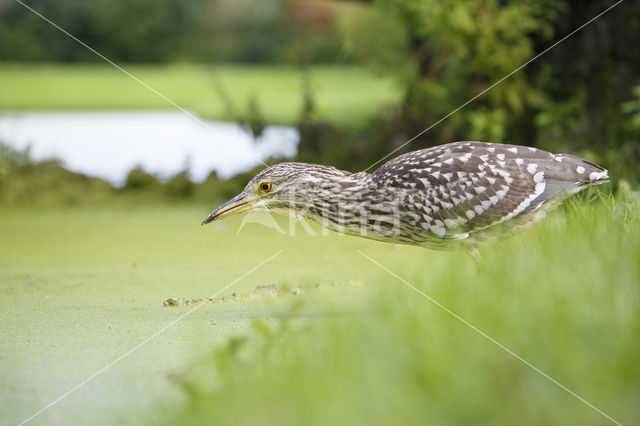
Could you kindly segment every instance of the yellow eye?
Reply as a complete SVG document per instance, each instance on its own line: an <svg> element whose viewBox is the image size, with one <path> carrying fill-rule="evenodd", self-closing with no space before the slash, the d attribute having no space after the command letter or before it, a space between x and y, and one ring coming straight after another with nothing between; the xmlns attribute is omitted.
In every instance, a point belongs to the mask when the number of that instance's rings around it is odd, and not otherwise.
<svg viewBox="0 0 640 426"><path fill-rule="evenodd" d="M259 186L260 191L264 193L268 193L272 188L272 184L268 182L261 182Z"/></svg>

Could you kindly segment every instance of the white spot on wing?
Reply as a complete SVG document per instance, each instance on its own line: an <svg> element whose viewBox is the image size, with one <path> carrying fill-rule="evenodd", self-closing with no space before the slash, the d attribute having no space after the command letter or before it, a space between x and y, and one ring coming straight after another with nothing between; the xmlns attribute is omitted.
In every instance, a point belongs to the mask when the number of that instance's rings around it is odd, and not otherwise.
<svg viewBox="0 0 640 426"><path fill-rule="evenodd" d="M426 178L420 178L417 180L420 180L426 188L430 187L431 185L430 181Z"/></svg>
<svg viewBox="0 0 640 426"><path fill-rule="evenodd" d="M441 204L443 208L447 209L451 209L453 206L453 204L448 202L442 201Z"/></svg>
<svg viewBox="0 0 640 426"><path fill-rule="evenodd" d="M585 169L585 168L581 166L577 166L576 171L576 172L580 174L584 173Z"/></svg>
<svg viewBox="0 0 640 426"><path fill-rule="evenodd" d="M443 237L445 234L445 229L441 227L433 225L429 226L429 228L431 231L439 237Z"/></svg>
<svg viewBox="0 0 640 426"><path fill-rule="evenodd" d="M450 228L455 227L457 224L457 222L451 219L447 218L444 221L445 225Z"/></svg>

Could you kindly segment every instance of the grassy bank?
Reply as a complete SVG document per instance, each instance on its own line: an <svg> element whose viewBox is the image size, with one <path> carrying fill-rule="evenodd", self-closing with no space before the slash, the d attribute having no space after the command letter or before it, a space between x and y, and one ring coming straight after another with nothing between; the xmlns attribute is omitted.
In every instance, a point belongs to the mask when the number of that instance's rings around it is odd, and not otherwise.
<svg viewBox="0 0 640 426"><path fill-rule="evenodd" d="M637 343L640 336L640 203L636 199L592 205L572 203L566 214L558 213L523 236L483 249L479 266L456 254L417 253L410 250L362 251L391 270L390 274L359 254L351 254L351 274L368 269L365 285L372 293L362 295L355 315L297 324L285 319L275 324L256 323L247 340L232 340L203 363L218 374L214 379L199 375L187 381L188 401L178 414L160 423L207 424L300 424L311 425L338 424L361 425L379 424L498 425L583 424L598 425L615 423L468 326L475 326L622 424L635 424L640 417L637 401L640 396L640 348ZM461 317L467 325L429 300L429 296ZM419 290L410 289L396 274ZM322 264L322 272L332 268Z"/></svg>
<svg viewBox="0 0 640 426"><path fill-rule="evenodd" d="M520 236L482 249L479 266L463 253L443 253L340 236L307 235L299 225L294 237L252 223L241 228L241 217L203 228L198 224L213 206L50 210L0 210L0 281L3 294L0 304L3 337L0 341L0 409L7 424L20 422L196 306L200 307L34 419L32 424L455 424L607 424L608 420L365 258L360 250L624 424L633 424L640 416L636 402L640 396L640 296L640 207L637 195L591 204L576 203ZM207 299L281 249L282 253L217 296L225 298L195 306L186 300ZM178 306L163 306L172 297ZM280 226L287 231L289 223L282 219Z"/></svg>
<svg viewBox="0 0 640 426"><path fill-rule="evenodd" d="M127 66L126 70L180 106L203 116L216 119L230 119L226 106L215 87L223 87L238 113L247 113L250 100L254 96L266 122L277 124L292 124L299 118L302 100L302 76L295 68L284 66L245 66L237 65L195 66ZM0 110L135 109L174 108L170 103L110 65L5 65L0 65ZM347 66L314 67L311 72L311 85L315 98L318 118L340 125L352 125L365 119L382 105L398 100L399 92L388 79L379 78L359 68Z"/></svg>

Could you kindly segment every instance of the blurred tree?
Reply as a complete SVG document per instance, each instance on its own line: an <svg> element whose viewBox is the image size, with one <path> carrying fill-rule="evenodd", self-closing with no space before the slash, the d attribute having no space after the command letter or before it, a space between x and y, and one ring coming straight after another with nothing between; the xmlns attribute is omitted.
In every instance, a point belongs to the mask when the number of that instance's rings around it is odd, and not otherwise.
<svg viewBox="0 0 640 426"><path fill-rule="evenodd" d="M258 63L297 62L303 56L311 61L332 62L340 59L341 44L334 27L333 2L318 0L125 0L30 0L28 5L108 58L120 62L137 62L204 61ZM81 62L101 61L96 55L13 0L0 0L0 61Z"/></svg>
<svg viewBox="0 0 640 426"><path fill-rule="evenodd" d="M357 137L351 148L358 165L365 158L374 161L401 145L487 89L551 45L553 39L560 39L612 5L615 1L539 0L484 0L473 2L461 0L378 0L370 4L355 5L341 15L340 26L345 48L355 59L379 72L394 76L404 89L404 99L399 109L384 111L368 132L369 137ZM620 105L629 99L632 87L640 84L640 50L628 48L640 44L640 0L630 0L621 4L526 67L498 84L403 149L410 150L457 140L474 139L539 146L551 150L577 152L592 160L623 164L639 164L638 149L630 148L628 118L620 110Z"/></svg>
<svg viewBox="0 0 640 426"><path fill-rule="evenodd" d="M66 170L60 161L54 160L35 162L30 158L30 149L16 150L0 141L0 206L49 205L72 205L102 202L113 199L115 192L108 182L98 178L92 178Z"/></svg>
<svg viewBox="0 0 640 426"><path fill-rule="evenodd" d="M293 0L289 2L288 19L290 23L292 36L287 51L287 59L300 66L307 66L312 63L335 62L344 61L345 56L342 52L341 41L336 23L338 13L344 8L339 2L320 0Z"/></svg>
<svg viewBox="0 0 640 426"><path fill-rule="evenodd" d="M619 106L631 100L634 86L640 85L640 49L631 47L640 45L640 0L627 0L568 39L530 66L526 71L530 78L546 95L547 100L536 114L534 125L537 132L536 138L539 145L549 147L561 146L572 152L580 152L608 166L614 176L623 173L640 181L640 141L634 128L629 125L630 116ZM561 12L554 22L554 30L558 38L569 33L616 2L609 0L593 0L589 1L565 0ZM534 38L536 52L541 50L548 44Z"/></svg>
<svg viewBox="0 0 640 426"><path fill-rule="evenodd" d="M399 125L408 139L449 113L513 70L534 55L533 34L546 39L553 33L552 21L557 12L556 2L544 0L534 1L507 1L487 0L472 2L461 0L381 0L375 3L376 7L363 13L352 15L342 22L346 48L361 61L381 71L395 75L403 86L405 92ZM515 74L466 109L465 113L457 114L430 131L428 138L437 141L459 139L505 140L509 120L517 120L531 109L540 106L544 99L543 93L530 84L523 74Z"/></svg>
<svg viewBox="0 0 640 426"><path fill-rule="evenodd" d="M139 191L146 190L144 191L157 190L161 184L155 176L143 170L141 166L135 166L129 173L126 179L125 184L123 188L124 191Z"/></svg>
<svg viewBox="0 0 640 426"><path fill-rule="evenodd" d="M625 120L623 120L622 136L618 141L619 148L608 150L606 156L611 169L611 175L618 177L629 179L635 182L640 182L640 84L632 89L634 98L621 104L620 111Z"/></svg>
<svg viewBox="0 0 640 426"><path fill-rule="evenodd" d="M141 62L161 62L193 56L200 29L201 12L207 0L192 0L183 2L175 0L94 0L90 2L81 0L31 0L28 5L87 44L111 59L118 61ZM98 57L88 50L80 47L77 42L53 27L15 1L9 0L0 0L0 60L39 61L100 61Z"/></svg>
<svg viewBox="0 0 640 426"><path fill-rule="evenodd" d="M191 198L194 194L196 185L190 180L188 170L184 170L171 177L163 187L166 195L171 199L181 199L183 200Z"/></svg>
<svg viewBox="0 0 640 426"><path fill-rule="evenodd" d="M250 63L273 62L281 62L284 58L283 46L287 44L289 37L289 27L287 19L288 0L262 0L258 2L250 0L213 0L208 4L206 20L207 32L209 34L207 52L208 56L215 61L225 61Z"/></svg>

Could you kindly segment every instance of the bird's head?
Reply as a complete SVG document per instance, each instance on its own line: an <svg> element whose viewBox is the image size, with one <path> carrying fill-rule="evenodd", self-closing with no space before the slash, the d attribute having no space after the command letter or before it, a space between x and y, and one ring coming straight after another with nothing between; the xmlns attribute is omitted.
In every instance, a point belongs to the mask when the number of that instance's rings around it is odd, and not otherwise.
<svg viewBox="0 0 640 426"><path fill-rule="evenodd" d="M339 170L332 167L304 163L284 162L270 167L262 171L250 180L242 192L216 209L203 221L202 225L236 214L253 210L279 210L303 208L311 202L320 198L324 198L331 194L331 187L335 185L337 181L349 179L350 173Z"/></svg>

